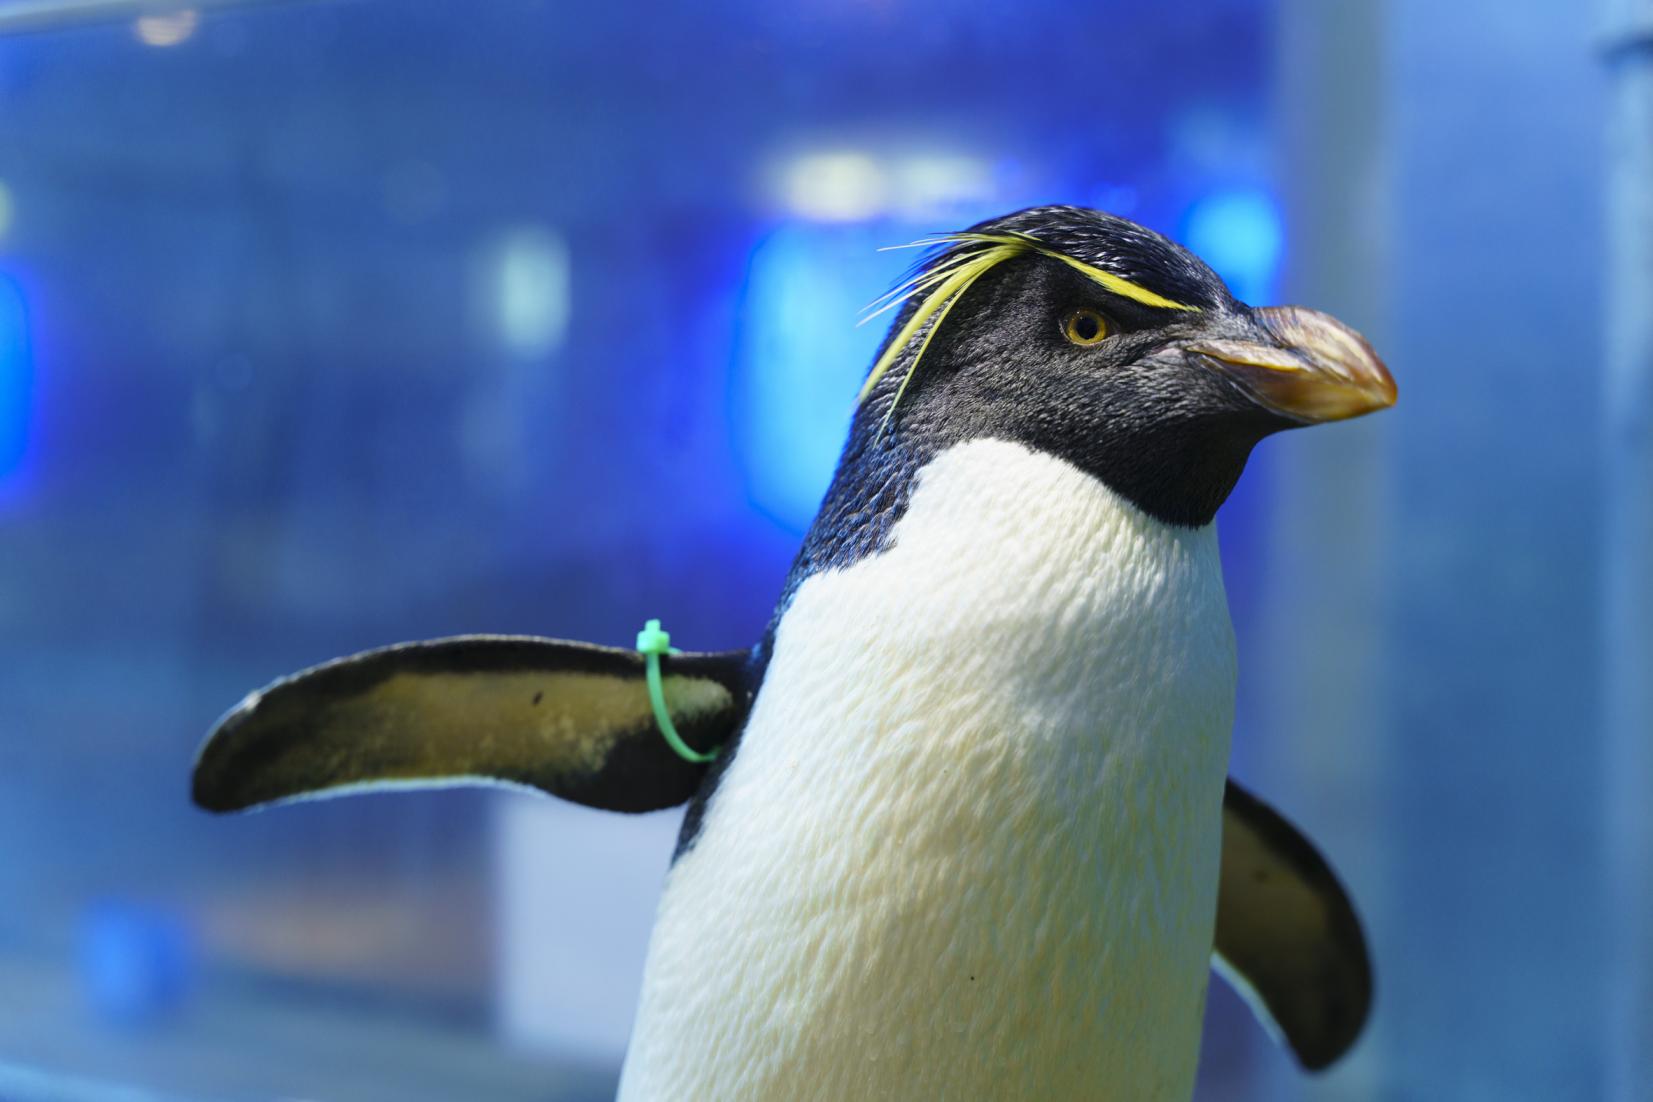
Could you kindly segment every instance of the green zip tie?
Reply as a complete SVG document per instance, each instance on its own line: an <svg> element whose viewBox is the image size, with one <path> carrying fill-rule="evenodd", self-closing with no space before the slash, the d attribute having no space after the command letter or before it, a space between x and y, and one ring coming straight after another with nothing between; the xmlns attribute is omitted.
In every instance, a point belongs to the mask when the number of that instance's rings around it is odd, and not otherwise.
<svg viewBox="0 0 1653 1102"><path fill-rule="evenodd" d="M659 657L665 654L677 654L682 652L670 646L670 634L662 629L658 619L650 619L637 635L636 648L645 658L647 688L658 729L671 749L681 758L691 763L700 764L709 763L717 757L717 749L702 754L689 746L678 733L665 703Z"/></svg>

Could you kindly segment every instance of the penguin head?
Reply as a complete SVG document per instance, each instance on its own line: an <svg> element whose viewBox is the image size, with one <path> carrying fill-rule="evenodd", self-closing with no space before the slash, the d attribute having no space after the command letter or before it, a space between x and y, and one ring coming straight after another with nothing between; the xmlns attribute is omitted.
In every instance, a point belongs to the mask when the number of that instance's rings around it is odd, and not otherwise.
<svg viewBox="0 0 1653 1102"><path fill-rule="evenodd" d="M1237 300L1213 271L1186 249L1139 225L1107 214L1071 207L1041 207L1018 212L944 238L893 298L903 305L864 389L845 460L899 453L918 458L979 436L1007 439L1070 461L1161 522L1186 526L1206 525L1230 493L1255 443L1279 430L1352 417L1393 405L1397 389L1386 368L1360 334L1325 314L1299 307L1253 308Z"/></svg>

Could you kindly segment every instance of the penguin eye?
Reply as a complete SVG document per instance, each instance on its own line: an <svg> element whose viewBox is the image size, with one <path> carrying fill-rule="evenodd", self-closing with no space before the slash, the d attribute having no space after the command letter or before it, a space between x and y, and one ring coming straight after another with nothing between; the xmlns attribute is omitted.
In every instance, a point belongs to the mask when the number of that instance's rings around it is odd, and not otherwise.
<svg viewBox="0 0 1653 1102"><path fill-rule="evenodd" d="M1097 344L1108 335L1109 330L1107 320L1097 311L1087 308L1079 308L1069 312L1062 321L1062 332L1068 342L1077 346L1091 346Z"/></svg>

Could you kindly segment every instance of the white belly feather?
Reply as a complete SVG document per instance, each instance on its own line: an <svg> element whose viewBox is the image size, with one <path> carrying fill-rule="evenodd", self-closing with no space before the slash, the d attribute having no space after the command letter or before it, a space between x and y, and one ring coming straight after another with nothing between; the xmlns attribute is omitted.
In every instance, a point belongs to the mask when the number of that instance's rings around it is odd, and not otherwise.
<svg viewBox="0 0 1653 1102"><path fill-rule="evenodd" d="M624 1100L1186 1099L1192 1091L1215 910L1222 796L1233 710L1234 656L1214 529L1176 529L1152 520L1067 462L1007 442L976 441L950 449L924 468L889 551L806 580L778 629L771 664L738 753L710 804L697 843L668 874L620 1093Z"/></svg>

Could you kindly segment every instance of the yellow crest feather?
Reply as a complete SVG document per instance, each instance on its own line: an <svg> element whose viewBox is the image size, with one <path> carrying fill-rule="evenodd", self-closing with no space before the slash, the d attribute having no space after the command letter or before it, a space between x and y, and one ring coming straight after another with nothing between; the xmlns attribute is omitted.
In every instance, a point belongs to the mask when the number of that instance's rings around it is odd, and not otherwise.
<svg viewBox="0 0 1653 1102"><path fill-rule="evenodd" d="M1198 312L1198 307L1175 302L1122 277L1087 264L1022 233L995 234L964 232L920 240L907 247L966 246L936 260L935 264L911 277L870 305L862 324L921 295L918 306L889 341L872 368L857 399L863 403L916 335L929 324L885 416L888 423L913 377L926 349L954 305L982 275L1006 260L1032 252L1059 260L1091 279L1112 293L1154 308Z"/></svg>

